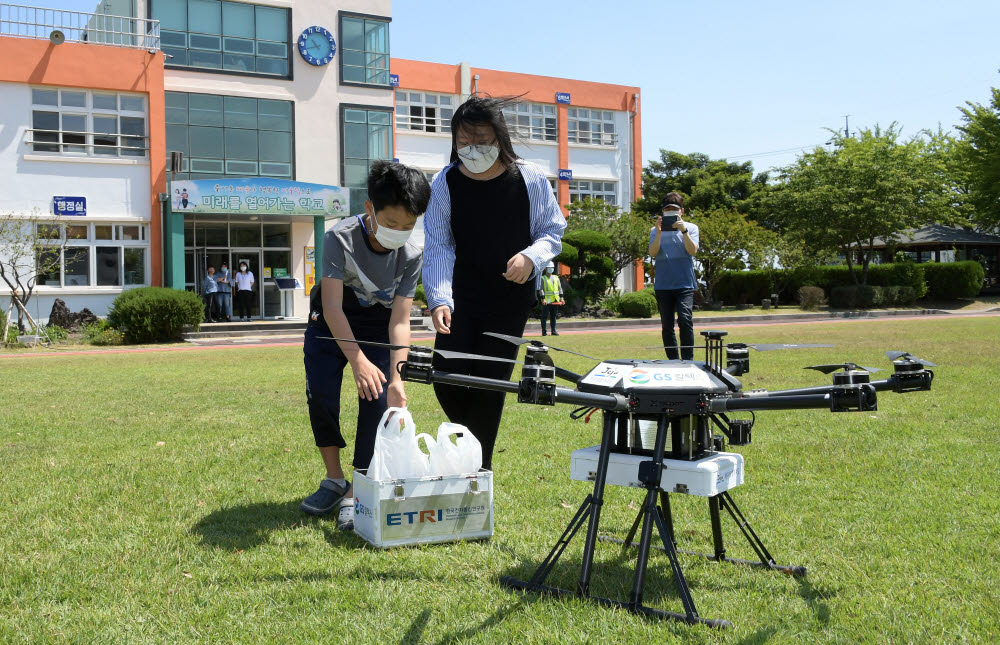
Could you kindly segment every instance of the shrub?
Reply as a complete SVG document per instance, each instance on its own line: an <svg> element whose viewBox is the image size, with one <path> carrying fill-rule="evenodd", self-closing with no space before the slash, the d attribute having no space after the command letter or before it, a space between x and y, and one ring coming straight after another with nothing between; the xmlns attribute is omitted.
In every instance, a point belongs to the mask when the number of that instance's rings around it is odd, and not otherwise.
<svg viewBox="0 0 1000 645"><path fill-rule="evenodd" d="M594 253L606 253L610 252L612 246L612 242L605 234L595 231L583 229L566 233L563 238L564 243L567 243L577 249L581 249L587 252Z"/></svg>
<svg viewBox="0 0 1000 645"><path fill-rule="evenodd" d="M189 325L195 329L199 327L204 314L204 306L198 295L192 292L160 287L142 287L123 292L114 301L108 315L108 323L123 333L125 342L132 343L154 342L179 340L185 326Z"/></svg>
<svg viewBox="0 0 1000 645"><path fill-rule="evenodd" d="M55 325L49 325L44 329L49 338L53 342L57 342L65 340L69 337L69 331L61 326Z"/></svg>
<svg viewBox="0 0 1000 645"><path fill-rule="evenodd" d="M826 297L823 289L815 286L803 286L798 289L798 299L801 307L806 310L813 310L826 303Z"/></svg>
<svg viewBox="0 0 1000 645"><path fill-rule="evenodd" d="M648 288L640 291L625 294L621 296L620 303L621 314L626 317L643 318L649 318L655 316L658 312L654 289Z"/></svg>
<svg viewBox="0 0 1000 645"><path fill-rule="evenodd" d="M425 304L427 303L426 295L424 287L422 284L418 284L414 296L414 301L418 301Z"/></svg>
<svg viewBox="0 0 1000 645"><path fill-rule="evenodd" d="M621 316L621 304L623 296L620 292L614 290L603 297L599 302L599 306Z"/></svg>
<svg viewBox="0 0 1000 645"><path fill-rule="evenodd" d="M762 299L771 297L771 279L766 270L751 270L751 271L725 272L715 286L715 294L718 299L727 304L745 304L750 303L759 304Z"/></svg>
<svg viewBox="0 0 1000 645"><path fill-rule="evenodd" d="M574 246L565 241L565 238L562 243L561 253L554 258L554 262L556 262L570 266L576 263L579 255L578 249Z"/></svg>
<svg viewBox="0 0 1000 645"><path fill-rule="evenodd" d="M972 298L979 294L984 282L985 274L982 265L975 261L965 261L952 263L926 263L921 265L927 286L927 297L936 300L951 300L961 298Z"/></svg>
<svg viewBox="0 0 1000 645"><path fill-rule="evenodd" d="M121 345L124 341L124 336L121 331L115 329L106 319L101 319L96 322L85 326L83 329L83 338L84 342L95 345L103 346L114 345Z"/></svg>
<svg viewBox="0 0 1000 645"><path fill-rule="evenodd" d="M831 306L842 309L894 307L912 305L916 299L916 291L910 286L869 286L851 285L836 287L832 290L830 298Z"/></svg>

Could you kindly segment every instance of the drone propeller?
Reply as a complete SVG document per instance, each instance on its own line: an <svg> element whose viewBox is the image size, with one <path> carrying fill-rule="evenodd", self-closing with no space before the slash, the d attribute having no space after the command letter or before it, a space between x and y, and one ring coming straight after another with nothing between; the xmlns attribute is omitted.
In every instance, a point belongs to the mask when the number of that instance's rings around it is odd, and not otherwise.
<svg viewBox="0 0 1000 645"><path fill-rule="evenodd" d="M535 339L529 339L493 332L483 332L486 335L510 342L520 346L521 345L530 344L537 347L543 346L556 351L568 353L586 358L592 360L599 360L588 355L573 351L556 347Z"/></svg>
<svg viewBox="0 0 1000 645"><path fill-rule="evenodd" d="M836 345L828 344L800 344L780 343L778 344L748 344L747 346L759 351L767 351L789 349L818 348L832 348Z"/></svg>
<svg viewBox="0 0 1000 645"><path fill-rule="evenodd" d="M846 363L808 366L802 369L813 369L828 374L841 369L848 370L861 370L869 372L876 372L881 371L881 368L869 367L862 366L849 362L844 362Z"/></svg>
<svg viewBox="0 0 1000 645"><path fill-rule="evenodd" d="M920 365L930 367L936 367L936 364L926 360L918 358L908 352L902 351L886 351L885 354L893 361L901 359L907 361L920 364Z"/></svg>
<svg viewBox="0 0 1000 645"><path fill-rule="evenodd" d="M420 347L420 349L431 349L431 351L445 359L466 359L509 363L524 364L519 360L454 351ZM349 342L361 345L366 345L387 348L392 350L409 349L417 346L407 346L371 341L364 341L353 339L347 339L332 337L318 337L318 338L344 342Z"/></svg>

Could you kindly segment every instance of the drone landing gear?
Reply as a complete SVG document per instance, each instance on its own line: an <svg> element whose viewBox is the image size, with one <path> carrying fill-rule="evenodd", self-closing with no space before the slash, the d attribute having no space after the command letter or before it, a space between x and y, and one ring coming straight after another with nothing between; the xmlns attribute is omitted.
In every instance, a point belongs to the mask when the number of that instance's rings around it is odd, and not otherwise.
<svg viewBox="0 0 1000 645"><path fill-rule="evenodd" d="M673 548L678 553L701 556L713 561L726 562L768 569L798 577L805 576L807 572L806 568L798 565L781 565L777 563L726 490L718 495L708 498L713 540L714 554L710 554ZM759 560L746 560L727 557L723 540L720 510L726 510L758 556ZM641 547L641 541L638 545L633 540L641 521L649 511L645 504L641 509L625 540L604 536L599 537L601 541L623 544L623 555L627 552L629 546ZM660 504L655 507L657 512L664 517L671 543L675 544L669 498L665 491L660 491ZM663 547L653 545L656 549L667 550Z"/></svg>

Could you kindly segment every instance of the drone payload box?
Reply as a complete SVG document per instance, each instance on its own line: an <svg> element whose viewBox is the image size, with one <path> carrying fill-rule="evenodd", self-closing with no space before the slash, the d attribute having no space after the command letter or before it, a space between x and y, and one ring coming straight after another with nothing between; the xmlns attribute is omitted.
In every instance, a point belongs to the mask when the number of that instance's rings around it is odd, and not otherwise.
<svg viewBox="0 0 1000 645"><path fill-rule="evenodd" d="M364 471L355 471L354 481L355 532L373 546L383 548L407 545L486 539L493 535L493 499L492 470L480 469L479 473L378 481L369 479Z"/></svg>
<svg viewBox="0 0 1000 645"><path fill-rule="evenodd" d="M664 459L660 485L664 491L707 497L712 497L744 483L744 463L742 454L726 452L716 452L699 460ZM607 484L640 488L646 486L639 478L639 463L651 460L649 456L619 453L610 453L607 475ZM596 477L600 446L593 446L576 450L571 454L571 479L579 481L593 481Z"/></svg>

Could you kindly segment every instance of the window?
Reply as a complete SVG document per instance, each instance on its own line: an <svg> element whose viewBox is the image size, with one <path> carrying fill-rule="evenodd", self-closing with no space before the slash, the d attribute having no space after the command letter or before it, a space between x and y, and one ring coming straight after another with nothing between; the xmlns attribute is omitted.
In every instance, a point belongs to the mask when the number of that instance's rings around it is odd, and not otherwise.
<svg viewBox="0 0 1000 645"><path fill-rule="evenodd" d="M96 157L145 158L147 154L146 105L145 96L83 90L32 88L32 152L55 153L70 156Z"/></svg>
<svg viewBox="0 0 1000 645"><path fill-rule="evenodd" d="M342 146L343 161L342 184L351 189L350 204L361 205L367 198L367 179L371 161L393 158L393 149L391 113L387 111L360 107L348 107L342 105Z"/></svg>
<svg viewBox="0 0 1000 645"><path fill-rule="evenodd" d="M183 171L174 175L174 180L258 176L292 179L294 175L292 152L293 123L291 102L278 100L173 92L166 92L166 123L167 151L180 151L184 153Z"/></svg>
<svg viewBox="0 0 1000 645"><path fill-rule="evenodd" d="M161 32L161 46L168 66L223 70L239 73L290 77L289 9L238 2L222 2L215 0L151 0L151 18L160 20Z"/></svg>
<svg viewBox="0 0 1000 645"><path fill-rule="evenodd" d="M594 144L599 145L617 145L617 136L614 118L614 112L610 111L579 108L568 108L568 143Z"/></svg>
<svg viewBox="0 0 1000 645"><path fill-rule="evenodd" d="M541 141L557 141L556 106L551 104L527 103L519 103L504 108L503 113L509 129L525 138Z"/></svg>
<svg viewBox="0 0 1000 645"><path fill-rule="evenodd" d="M389 19L341 14L340 27L341 61L341 82L348 83L375 84L389 86Z"/></svg>
<svg viewBox="0 0 1000 645"><path fill-rule="evenodd" d="M454 106L457 102L457 98L450 95L436 94L398 90L395 94L395 102L396 124L397 128L438 133L451 133L451 120L454 113Z"/></svg>
<svg viewBox="0 0 1000 645"><path fill-rule="evenodd" d="M617 186L616 182L599 181L579 180L579 181L569 181L570 203L580 201L586 198L601 199L606 202L612 204L617 204Z"/></svg>
<svg viewBox="0 0 1000 645"><path fill-rule="evenodd" d="M38 274L37 285L47 287L108 287L139 286L147 284L148 226L141 224L47 224L44 231L40 230L39 235L51 241L51 245L40 245L36 251L36 266L40 268L54 265L53 270ZM65 245L59 246L63 240Z"/></svg>

